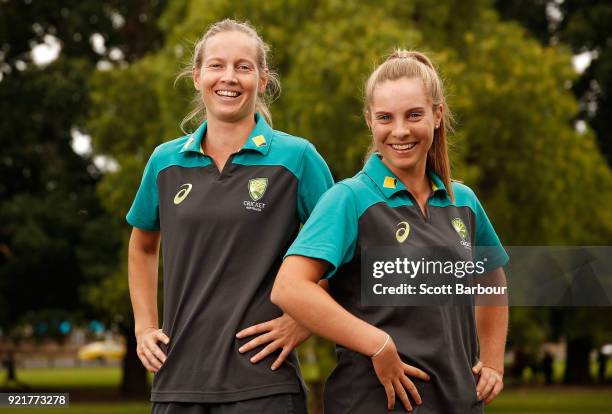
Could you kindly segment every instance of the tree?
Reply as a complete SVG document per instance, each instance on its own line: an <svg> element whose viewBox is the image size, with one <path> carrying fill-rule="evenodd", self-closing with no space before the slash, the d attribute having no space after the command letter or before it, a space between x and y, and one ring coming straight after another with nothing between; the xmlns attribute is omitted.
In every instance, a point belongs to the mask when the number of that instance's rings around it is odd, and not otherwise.
<svg viewBox="0 0 612 414"><path fill-rule="evenodd" d="M610 95L612 84L612 33L609 22L612 17L612 5L604 0L586 2L578 0L566 0L559 2L548 0L523 0L519 1L497 0L496 7L504 19L518 20L544 45L563 42L569 45L575 54L589 52L592 60L586 69L574 83L572 89L580 104L580 112L575 116L579 119L586 120L595 132L600 147L608 163L612 165L612 134L608 127L608 115L612 110Z"/></svg>
<svg viewBox="0 0 612 414"><path fill-rule="evenodd" d="M79 313L83 303L80 299L80 285L84 282L92 282L100 269L108 270L113 266L98 257L97 268L89 270L80 255L93 255L96 250L108 252L107 259L114 260L113 253L118 247L112 232L112 219L101 209L94 190L99 174L90 161L75 154L70 145L71 118L78 114L87 97L83 94L88 68L87 62L76 60L59 60L47 69L43 77L38 68L15 73L0 82L1 110L9 122L3 122L0 131L3 159L0 171L2 178L0 210L2 256L0 260L0 295L2 302L0 321L3 331L9 334L28 312L61 309ZM88 230L99 226L112 233L105 237L93 236Z"/></svg>
<svg viewBox="0 0 612 414"><path fill-rule="evenodd" d="M118 159L122 170L105 176L98 188L119 217L127 212L146 161L155 145L180 135L179 122L188 111L193 89L190 80L173 86L174 77L189 58L193 45L210 23L228 16L251 21L272 46L274 66L280 69L284 93L272 109L276 127L307 138L315 144L338 179L353 175L360 167L370 138L362 116L362 84L380 56L397 47L416 48L430 51L449 83L450 103L458 118L458 133L452 138L454 174L475 189L505 244L608 244L612 228L612 213L596 206L612 202L612 175L598 149L592 131L577 133L572 124L580 109L568 85L575 79L569 49L563 45L543 46L531 38L515 23L501 22L490 1L444 1L433 4L421 1L399 2L387 1L269 2L243 1L238 8L228 0L192 0L183 5L174 5L159 19L167 37L165 47L125 68L93 75L92 82L93 108L88 126L97 150ZM124 267L116 281L126 287ZM121 141L116 139L116 129L124 125Z"/></svg>
<svg viewBox="0 0 612 414"><path fill-rule="evenodd" d="M610 68L612 64L612 47L610 27L608 23L612 14L612 6L607 2L601 1L589 2L573 1L554 2L543 0L527 0L518 3L498 0L495 5L504 18L518 20L545 45L562 41L569 45L573 53L592 52L593 59L583 73L569 78L572 90L579 102L579 107L568 120L585 119L593 129L599 147L609 166L612 162L612 136L607 125L607 118L611 110L609 92L612 81ZM609 195L609 169L603 168L601 161L586 156L594 152L592 148L585 150L581 147L574 150L572 159L567 159L567 166L576 172L572 174L560 174L567 186L564 191L572 191L576 203L565 213L572 217L583 215L584 211L595 211L595 217L580 224L567 220L561 221L567 225L566 229L559 228L558 236L547 243L598 245L609 245L611 233L607 224L592 232L576 230L575 226L592 224L609 223L609 214L601 209L589 207L597 204L596 199L585 190L590 187L593 195L599 192L597 183L602 183ZM577 309L556 310L557 317L553 321L561 325L567 340L566 370L564 376L564 383L587 383L591 381L589 371L589 354L595 345L602 343L601 333L610 328L600 314L609 315L609 310L581 308ZM549 217L551 226L556 226L561 217ZM592 146L591 131L586 131L588 146ZM549 12L550 7L557 8L558 13L556 17ZM546 208L543 213L550 210Z"/></svg>
<svg viewBox="0 0 612 414"><path fill-rule="evenodd" d="M0 105L4 117L0 132L3 154L0 166L0 219L3 224L0 231L0 326L3 332L14 337L16 325L35 315L40 318L70 311L74 320L100 314L86 299L84 286L98 284L114 270L120 243L117 219L102 209L96 193L96 185L101 175L92 158L79 156L71 149L72 131L80 126L90 103L86 91L88 78L99 62L119 64L137 58L162 42L155 22L166 1L124 3L118 1L70 2L44 2L4 1L0 10ZM37 65L31 52L33 45L45 42L58 42L61 49L58 59L47 65ZM105 46L94 46L96 35L105 40Z"/></svg>

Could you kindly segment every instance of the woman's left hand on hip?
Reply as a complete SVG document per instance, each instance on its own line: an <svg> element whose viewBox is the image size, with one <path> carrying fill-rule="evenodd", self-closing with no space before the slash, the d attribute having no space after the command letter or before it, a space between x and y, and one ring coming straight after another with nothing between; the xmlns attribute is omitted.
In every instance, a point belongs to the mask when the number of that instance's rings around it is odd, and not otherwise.
<svg viewBox="0 0 612 414"><path fill-rule="evenodd" d="M288 314L284 314L278 318L252 326L240 331L235 335L239 339L255 335L259 335L238 349L240 353L245 353L265 344L267 344L262 350L250 359L251 363L256 363L265 358L277 350L282 349L278 357L271 366L272 370L278 369L290 354L292 350L308 338L311 333L305 328L300 325L292 318Z"/></svg>
<svg viewBox="0 0 612 414"><path fill-rule="evenodd" d="M503 390L503 374L491 367L483 365L483 364L480 360L472 369L475 374L479 375L479 379L476 387L477 397L479 401L485 400L483 402L487 405Z"/></svg>

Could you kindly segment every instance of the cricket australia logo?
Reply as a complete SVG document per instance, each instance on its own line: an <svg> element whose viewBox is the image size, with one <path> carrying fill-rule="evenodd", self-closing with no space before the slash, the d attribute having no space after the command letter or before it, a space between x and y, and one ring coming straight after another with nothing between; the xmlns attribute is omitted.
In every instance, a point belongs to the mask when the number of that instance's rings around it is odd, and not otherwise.
<svg viewBox="0 0 612 414"><path fill-rule="evenodd" d="M265 193L267 186L267 182L268 182L267 178L258 178L249 180L249 184L248 187L250 196L253 201L257 201L261 199Z"/></svg>
<svg viewBox="0 0 612 414"><path fill-rule="evenodd" d="M265 209L266 203L259 202L265 194L267 188L268 182L268 178L255 178L249 180L248 185L248 189L249 195L252 201L245 200L243 204L247 210L257 211L261 212L264 207Z"/></svg>
<svg viewBox="0 0 612 414"><path fill-rule="evenodd" d="M466 248L471 249L471 245L469 241L469 234L465 225L463 221L459 218L455 218L451 220L451 224L461 239L460 244Z"/></svg>

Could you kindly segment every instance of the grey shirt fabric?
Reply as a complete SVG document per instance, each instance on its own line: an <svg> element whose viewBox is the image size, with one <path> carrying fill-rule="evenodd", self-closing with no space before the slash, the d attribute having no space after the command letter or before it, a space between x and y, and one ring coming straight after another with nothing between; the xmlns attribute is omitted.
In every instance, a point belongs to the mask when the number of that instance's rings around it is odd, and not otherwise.
<svg viewBox="0 0 612 414"><path fill-rule="evenodd" d="M425 219L417 206L404 206L393 208L381 203L372 206L360 217L358 245L352 261L340 267L335 275L329 279L330 293L342 306L361 319L384 330L393 338L402 361L422 369L430 375L430 382L412 378L424 403L420 407L413 403L413 413L424 414L472 414L483 413L483 404L476 399L476 377L471 370L478 360L479 351L475 325L473 307L457 305L412 307L406 306L363 306L360 300L361 250L373 246L397 244L393 231L398 221L405 220L411 223L409 240L412 247L443 245L456 238L456 231L447 224L451 218L460 217L470 228L470 233L474 234L474 216L468 207L428 207L429 216ZM332 414L347 413L386 413L386 395L376 376L370 358L339 346L337 352L338 364L326 383L325 396L326 413ZM458 246L457 255L464 255L467 250ZM396 408L402 413L402 403L397 399Z"/></svg>
<svg viewBox="0 0 612 414"><path fill-rule="evenodd" d="M269 300L273 282L285 252L322 193L333 184L331 175L324 161L307 141L273 130L258 116L257 125L244 147L230 158L221 172L200 150L206 129L205 123L192 135L168 142L157 148L147 166L141 186L128 216L128 222L137 227L152 230L159 228L161 232L163 263L163 330L170 338L170 343L162 347L168 358L154 377L151 400L157 402L231 402L284 393L301 393L304 389L295 352L275 372L270 369L280 350L254 365L249 361L262 347L242 355L237 350L254 337L238 340L235 336L241 329L282 316L282 311Z"/></svg>
<svg viewBox="0 0 612 414"><path fill-rule="evenodd" d="M475 414L483 412L483 404L477 401L476 382L472 369L480 356L472 300L455 302L451 305L419 306L368 306L362 302L361 266L369 253L378 248L404 249L408 253L424 248L443 247L444 254L464 260L481 255L478 246L489 246L485 273L505 265L508 258L482 206L470 188L458 182L451 182L454 201L438 175L428 169L432 192L427 201L427 215L423 214L408 189L389 169L378 154L374 154L356 176L338 183L324 195L285 256L298 255L324 260L330 264L327 271L331 296L343 307L357 317L387 332L393 338L402 361L428 372L431 381L413 379L424 403L412 412L420 414ZM338 365L327 380L324 400L325 414L357 414L386 413L387 399L383 387L378 380L369 357L337 346ZM396 401L397 410L402 411L400 402Z"/></svg>

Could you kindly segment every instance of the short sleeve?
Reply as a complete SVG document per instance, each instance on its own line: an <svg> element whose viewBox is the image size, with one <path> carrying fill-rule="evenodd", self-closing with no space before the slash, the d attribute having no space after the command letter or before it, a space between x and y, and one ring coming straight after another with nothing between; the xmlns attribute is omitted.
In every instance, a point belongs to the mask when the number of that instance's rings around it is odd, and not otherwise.
<svg viewBox="0 0 612 414"><path fill-rule="evenodd" d="M287 252L285 256L296 255L325 260L331 265L324 277L330 278L341 265L349 262L352 258L355 251L358 233L358 217L354 197L351 189L343 183L339 183L326 192L314 209L308 220Z"/></svg>
<svg viewBox="0 0 612 414"><path fill-rule="evenodd" d="M328 166L312 144L308 143L303 153L298 185L298 195L297 206L299 219L303 224L307 220L321 196L334 184L333 179Z"/></svg>
<svg viewBox="0 0 612 414"><path fill-rule="evenodd" d="M160 226L159 219L159 207L157 181L157 172L155 166L155 156L156 152L154 151L145 167L141 183L131 207L126 217L127 222L134 227L150 231L159 230Z"/></svg>
<svg viewBox="0 0 612 414"><path fill-rule="evenodd" d="M474 205L476 220L476 235L474 243L476 247L476 260L482 260L486 258L485 270L490 271L505 265L508 261L509 257L502 245L493 227L480 202L474 194Z"/></svg>

